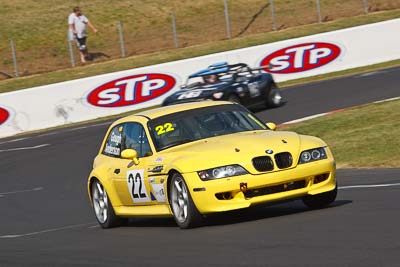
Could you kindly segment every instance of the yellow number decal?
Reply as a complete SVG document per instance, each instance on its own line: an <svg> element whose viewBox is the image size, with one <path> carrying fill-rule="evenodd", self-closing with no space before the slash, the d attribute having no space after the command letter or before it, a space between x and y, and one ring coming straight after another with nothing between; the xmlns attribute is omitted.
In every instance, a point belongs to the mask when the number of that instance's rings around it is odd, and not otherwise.
<svg viewBox="0 0 400 267"><path fill-rule="evenodd" d="M172 123L166 123L164 124L165 132L168 132L176 130L174 129Z"/></svg>
<svg viewBox="0 0 400 267"><path fill-rule="evenodd" d="M164 127L161 125L157 126L156 125L155 129L158 135L161 135L165 133Z"/></svg>
<svg viewBox="0 0 400 267"><path fill-rule="evenodd" d="M157 133L157 135L161 135L167 132L173 131L175 130L172 124L173 123L165 123L164 125L160 125L155 127L155 129Z"/></svg>

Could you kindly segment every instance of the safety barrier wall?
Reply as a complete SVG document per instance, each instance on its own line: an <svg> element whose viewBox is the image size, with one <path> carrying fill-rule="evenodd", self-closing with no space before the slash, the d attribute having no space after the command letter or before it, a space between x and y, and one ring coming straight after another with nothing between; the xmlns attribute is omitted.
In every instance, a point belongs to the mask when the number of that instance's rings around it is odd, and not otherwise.
<svg viewBox="0 0 400 267"><path fill-rule="evenodd" d="M36 130L103 117L152 106L160 104L165 98L180 89L180 85L184 82L187 76L216 62L245 63L252 67L267 66L264 70L272 73L275 81L279 82L369 65L392 60L400 59L400 39L398 33L400 29L400 19L393 20L283 41L177 61L107 74L0 94L0 137L10 136L23 132Z"/></svg>

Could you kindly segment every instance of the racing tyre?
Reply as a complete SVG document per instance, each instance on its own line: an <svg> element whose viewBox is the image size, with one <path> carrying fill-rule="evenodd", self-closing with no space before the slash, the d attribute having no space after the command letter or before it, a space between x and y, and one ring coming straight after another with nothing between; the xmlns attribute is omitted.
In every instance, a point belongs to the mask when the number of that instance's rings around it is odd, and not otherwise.
<svg viewBox="0 0 400 267"><path fill-rule="evenodd" d="M193 202L186 184L183 178L180 174L176 173L172 176L169 186L169 190L170 204L173 215L176 222L181 229L187 229L195 227L199 225L202 219L202 217Z"/></svg>
<svg viewBox="0 0 400 267"><path fill-rule="evenodd" d="M111 203L109 199L106 191L99 181L95 180L92 184L91 187L92 203L96 218L98 222L102 228L110 228L118 226L122 223L122 218L115 215L114 210Z"/></svg>
<svg viewBox="0 0 400 267"><path fill-rule="evenodd" d="M303 202L306 206L307 206L312 209L320 209L326 207L330 204L335 201L337 194L337 184L334 190L319 194L315 195L308 195L302 198Z"/></svg>
<svg viewBox="0 0 400 267"><path fill-rule="evenodd" d="M276 86L272 85L270 91L269 89L268 97L266 103L267 107L277 107L282 105L282 97L280 91Z"/></svg>
<svg viewBox="0 0 400 267"><path fill-rule="evenodd" d="M235 94L231 94L228 98L227 101L233 102L234 103L241 104L240 100Z"/></svg>

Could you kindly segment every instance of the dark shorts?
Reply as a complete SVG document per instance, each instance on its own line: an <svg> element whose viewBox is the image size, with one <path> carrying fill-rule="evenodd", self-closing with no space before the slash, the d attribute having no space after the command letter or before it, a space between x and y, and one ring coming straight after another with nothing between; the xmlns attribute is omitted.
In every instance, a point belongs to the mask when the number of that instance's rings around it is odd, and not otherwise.
<svg viewBox="0 0 400 267"><path fill-rule="evenodd" d="M76 39L77 45L80 51L83 51L87 49L86 44L86 39L87 39L86 37L80 38L76 37Z"/></svg>

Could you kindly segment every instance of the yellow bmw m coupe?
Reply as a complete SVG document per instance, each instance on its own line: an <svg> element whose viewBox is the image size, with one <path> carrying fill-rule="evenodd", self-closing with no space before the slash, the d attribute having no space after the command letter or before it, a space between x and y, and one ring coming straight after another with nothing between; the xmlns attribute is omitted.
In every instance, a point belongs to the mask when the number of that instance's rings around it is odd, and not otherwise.
<svg viewBox="0 0 400 267"><path fill-rule="evenodd" d="M315 137L300 135L293 132L276 131L273 123L265 124L252 113L238 103L222 102L200 102L175 105L141 112L118 120L111 125L104 138L88 179L88 191L97 221L104 229L119 225L125 218L143 216L173 216L179 228L189 228L199 226L207 214L247 208L252 205L301 198L305 205L313 209L325 207L335 200L337 192L335 160L325 141Z"/></svg>

